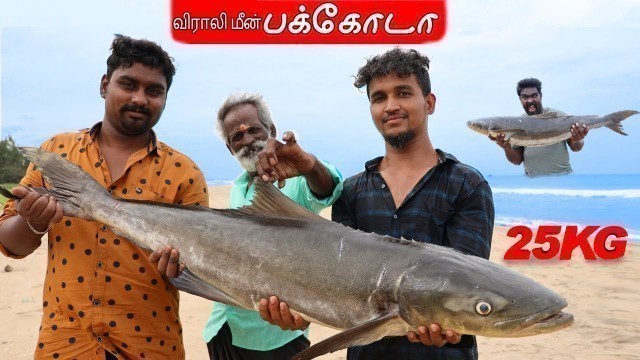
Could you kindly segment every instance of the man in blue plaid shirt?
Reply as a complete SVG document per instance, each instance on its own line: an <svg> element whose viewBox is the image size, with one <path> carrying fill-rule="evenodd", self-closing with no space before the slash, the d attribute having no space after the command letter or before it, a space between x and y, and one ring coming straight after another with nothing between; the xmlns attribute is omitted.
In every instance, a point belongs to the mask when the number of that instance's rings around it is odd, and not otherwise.
<svg viewBox="0 0 640 360"><path fill-rule="evenodd" d="M494 209L491 190L487 182L477 170L460 162L453 156L433 147L428 134L428 117L435 111L436 97L432 94L428 71L429 59L416 51L396 48L371 59L358 71L354 85L358 88L366 87L373 122L385 141L385 155L368 161L363 172L351 177L345 181L341 197L332 206L332 220L363 231L451 247L466 254L489 258L494 218ZM438 324L424 324L415 332L409 332L406 337L387 337L368 345L348 348L347 360L478 359L478 353L475 337L440 328ZM263 319L289 329L283 319L292 317L287 310L282 314L277 308L260 310Z"/></svg>
<svg viewBox="0 0 640 360"><path fill-rule="evenodd" d="M358 88L366 87L373 122L385 141L385 155L368 161L364 171L346 180L341 197L332 207L332 219L354 229L451 247L466 254L489 258L494 218L494 209L491 191L487 182L477 170L458 161L454 156L434 148L428 134L428 118L435 110L436 98L431 89L428 71L429 59L416 51L397 48L369 59L358 72L354 85ZM478 359L475 336L457 334L447 329L443 334L438 324L424 324L416 332L410 332L407 337L388 337L368 345L349 348L347 360L391 359L398 360L421 359Z"/></svg>

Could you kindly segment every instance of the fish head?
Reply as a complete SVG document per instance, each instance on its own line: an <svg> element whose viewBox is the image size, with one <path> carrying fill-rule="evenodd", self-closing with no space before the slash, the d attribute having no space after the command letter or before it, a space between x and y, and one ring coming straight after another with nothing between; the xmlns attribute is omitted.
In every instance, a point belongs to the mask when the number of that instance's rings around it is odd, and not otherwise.
<svg viewBox="0 0 640 360"><path fill-rule="evenodd" d="M467 121L467 126L471 129L479 133L484 134L488 134L490 125L490 121L487 120L489 119L480 119L476 120L473 120Z"/></svg>
<svg viewBox="0 0 640 360"><path fill-rule="evenodd" d="M459 254L454 258L444 258L434 262L417 265L405 273L401 281L399 291L400 313L404 320L415 328L421 325L427 326L433 323L439 324L443 330L452 330L460 334L466 334L496 337L521 337L553 332L570 326L573 322L573 316L560 311L567 306L567 302L556 293L534 281L498 265L477 257Z"/></svg>

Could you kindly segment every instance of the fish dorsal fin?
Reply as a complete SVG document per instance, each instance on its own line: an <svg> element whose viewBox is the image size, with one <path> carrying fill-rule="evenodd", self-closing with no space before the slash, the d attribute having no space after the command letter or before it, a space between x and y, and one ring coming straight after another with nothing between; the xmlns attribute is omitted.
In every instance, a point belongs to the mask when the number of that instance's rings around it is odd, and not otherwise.
<svg viewBox="0 0 640 360"><path fill-rule="evenodd" d="M381 339L389 334L389 323L393 323L397 321L402 321L397 308L378 318L369 321L344 331L328 338L320 342L297 354L290 359L295 360L307 360L315 358L319 356L333 352L349 347L354 346L365 345Z"/></svg>
<svg viewBox="0 0 640 360"><path fill-rule="evenodd" d="M273 184L265 182L259 179L254 179L255 195L250 205L236 209L236 211L247 215L274 217L272 216L299 218L316 219L323 219L323 218L298 204L280 192Z"/></svg>
<svg viewBox="0 0 640 360"><path fill-rule="evenodd" d="M550 112L546 113L533 115L531 117L543 119L555 118L559 116L558 115L557 112Z"/></svg>

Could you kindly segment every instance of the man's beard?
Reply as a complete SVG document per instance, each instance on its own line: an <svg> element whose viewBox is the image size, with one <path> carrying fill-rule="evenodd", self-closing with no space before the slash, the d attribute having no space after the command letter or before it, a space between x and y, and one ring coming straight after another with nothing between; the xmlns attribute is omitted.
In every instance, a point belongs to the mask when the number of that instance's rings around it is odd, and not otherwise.
<svg viewBox="0 0 640 360"><path fill-rule="evenodd" d="M256 173L256 164L258 160L258 155L266 146L266 141L262 140L256 140L250 145L244 147L239 150L234 156L241 166L245 170L250 173Z"/></svg>
<svg viewBox="0 0 640 360"><path fill-rule="evenodd" d="M412 129L394 136L390 135L383 135L384 140L395 149L402 149L404 146L415 138L416 134Z"/></svg>
<svg viewBox="0 0 640 360"><path fill-rule="evenodd" d="M152 120L152 114L149 108L145 106L137 106L135 105L127 104L122 106L120 110L121 118L120 123L121 131L127 135L131 135L133 136L148 133L157 122L158 118ZM133 111L146 116L142 119L129 119L125 113L129 111Z"/></svg>

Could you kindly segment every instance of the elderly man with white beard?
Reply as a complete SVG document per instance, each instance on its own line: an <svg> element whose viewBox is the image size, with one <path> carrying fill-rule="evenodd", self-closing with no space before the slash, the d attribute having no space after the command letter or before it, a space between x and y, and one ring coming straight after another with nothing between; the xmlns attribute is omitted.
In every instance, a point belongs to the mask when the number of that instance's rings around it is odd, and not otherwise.
<svg viewBox="0 0 640 360"><path fill-rule="evenodd" d="M218 112L216 127L220 136L233 156L237 159L244 170L235 181L230 193L230 208L237 208L249 205L255 194L253 180L257 177L266 182L277 182L281 192L299 204L316 213L331 205L339 198L342 188L342 177L335 167L318 159L300 147L292 132L285 132L280 143L276 138L276 130L267 105L259 93L234 93L224 100ZM271 360L288 359L309 346L307 322L298 315L292 315L285 304L273 296L269 299L261 299L260 308L267 310L284 325L276 326L264 321L257 312L214 302L214 307L203 332L203 336L208 348L210 359L253 360ZM179 269L179 254L177 250L167 247L152 254L151 261L159 261L158 270L170 277L177 277Z"/></svg>

